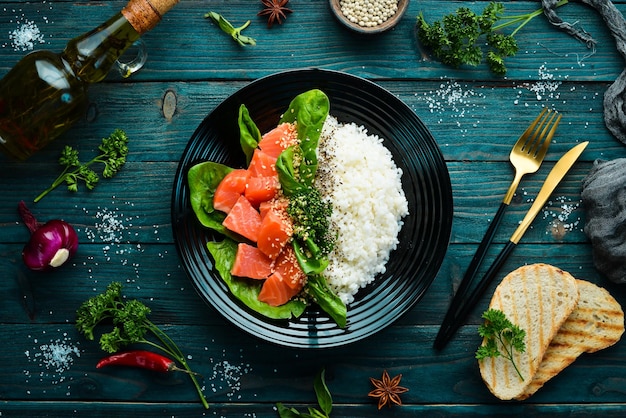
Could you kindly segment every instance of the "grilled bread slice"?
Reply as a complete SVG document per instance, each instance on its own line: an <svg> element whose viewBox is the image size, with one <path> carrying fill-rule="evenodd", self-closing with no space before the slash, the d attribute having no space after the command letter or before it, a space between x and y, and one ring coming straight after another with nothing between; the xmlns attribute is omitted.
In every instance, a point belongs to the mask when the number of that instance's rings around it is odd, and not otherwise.
<svg viewBox="0 0 626 418"><path fill-rule="evenodd" d="M531 396L549 380L574 361L583 353L592 353L611 346L619 341L624 331L624 313L619 303L604 289L586 281L576 280L579 291L580 297L576 308L561 327L549 346L538 369L531 382L517 399L522 400Z"/></svg>
<svg viewBox="0 0 626 418"><path fill-rule="evenodd" d="M488 308L501 310L508 319L526 332L525 341L526 348L523 353L513 350L513 359L524 379L521 379L510 360L501 356L479 360L479 367L482 378L491 392L500 399L509 400L520 396L533 379L546 350L559 329L577 305L579 294L576 280L568 273L547 264L534 264L521 267L507 275L497 287ZM500 347L500 352L504 353L504 348Z"/></svg>

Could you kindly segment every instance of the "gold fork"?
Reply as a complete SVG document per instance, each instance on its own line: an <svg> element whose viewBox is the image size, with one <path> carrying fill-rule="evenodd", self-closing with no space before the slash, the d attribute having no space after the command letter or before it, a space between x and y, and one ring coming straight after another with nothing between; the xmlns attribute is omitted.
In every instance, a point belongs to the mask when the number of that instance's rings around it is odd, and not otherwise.
<svg viewBox="0 0 626 418"><path fill-rule="evenodd" d="M546 154L552 138L559 123L562 115L545 108L544 108L540 114L519 138L510 153L510 161L515 168L516 172L515 177L503 199L504 204L509 205L522 177L526 174L534 173L538 170Z"/></svg>
<svg viewBox="0 0 626 418"><path fill-rule="evenodd" d="M544 108L537 118L531 123L512 148L509 159L515 169L515 176L497 212L489 226L476 252L473 257L454 297L435 340L434 347L438 349L442 348L456 330L453 324L460 322L452 308L460 303L458 299L463 297L474 280L477 271L483 260L487 250L493 239L497 228L507 207L508 207L523 176L537 171L542 163L561 118L561 114Z"/></svg>

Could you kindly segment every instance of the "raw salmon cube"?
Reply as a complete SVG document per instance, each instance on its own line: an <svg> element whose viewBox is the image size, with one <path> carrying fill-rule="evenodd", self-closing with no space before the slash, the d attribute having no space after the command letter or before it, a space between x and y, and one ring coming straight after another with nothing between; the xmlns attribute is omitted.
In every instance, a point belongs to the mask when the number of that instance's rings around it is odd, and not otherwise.
<svg viewBox="0 0 626 418"><path fill-rule="evenodd" d="M290 146L297 144L298 140L297 136L297 132L295 124L285 122L263 135L261 140L258 145L263 152L275 158L277 158L284 150Z"/></svg>
<svg viewBox="0 0 626 418"><path fill-rule="evenodd" d="M213 207L218 210L227 213L231 210L241 195L244 194L248 180L250 176L248 170L240 169L236 169L227 174L221 181L216 189L213 199Z"/></svg>
<svg viewBox="0 0 626 418"><path fill-rule="evenodd" d="M299 266L292 247L287 245L275 263L274 271L264 283L258 297L259 300L273 306L279 306L285 304L301 291L306 281L306 276Z"/></svg>
<svg viewBox="0 0 626 418"><path fill-rule="evenodd" d="M277 175L276 166L276 162L277 158L270 155L264 152L257 148L254 152L248 168L252 177L271 177Z"/></svg>
<svg viewBox="0 0 626 418"><path fill-rule="evenodd" d="M293 234L293 225L291 220L286 211L275 208L271 208L264 213L258 235L257 242L258 248L271 259L276 259Z"/></svg>
<svg viewBox="0 0 626 418"><path fill-rule="evenodd" d="M268 201L274 198L280 189L280 183L277 176L268 177L264 176L262 177L250 177L246 185L244 195L254 207L258 207L263 202Z"/></svg>
<svg viewBox="0 0 626 418"><path fill-rule="evenodd" d="M254 242L258 240L258 235L261 224L261 219L260 214L250 203L244 196L240 196L239 198L222 223L225 227L234 232L245 237Z"/></svg>
<svg viewBox="0 0 626 418"><path fill-rule="evenodd" d="M265 279L271 274L272 266L272 261L256 247L245 243L239 243L233 266L230 273L235 276L256 279Z"/></svg>

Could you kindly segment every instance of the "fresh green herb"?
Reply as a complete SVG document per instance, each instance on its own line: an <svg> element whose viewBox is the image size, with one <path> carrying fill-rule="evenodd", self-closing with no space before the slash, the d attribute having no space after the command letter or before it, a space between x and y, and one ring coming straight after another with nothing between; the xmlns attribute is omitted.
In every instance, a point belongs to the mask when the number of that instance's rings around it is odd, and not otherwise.
<svg viewBox="0 0 626 418"><path fill-rule="evenodd" d="M332 410L332 397L328 388L325 382L325 371L323 368L316 376L314 382L314 388L320 409L314 408L308 408L308 413L302 413L293 408L287 408L281 403L276 404L280 418L294 418L298 417L307 418L329 418Z"/></svg>
<svg viewBox="0 0 626 418"><path fill-rule="evenodd" d="M482 62L483 54L480 38L485 36L488 49L486 61L491 71L497 75L505 75L507 70L504 61L504 57L513 56L519 51L514 35L535 17L543 14L543 9L520 15L503 15L505 9L502 3L496 2L491 2L480 15L465 7L458 8L455 13L444 16L441 21L436 21L431 24L427 23L421 12L417 17L418 37L421 43L432 51L433 55L443 63L457 68L464 64L476 66ZM497 31L514 24L518 24L511 34L507 35ZM564 5L569 0L562 0L557 3L557 7Z"/></svg>
<svg viewBox="0 0 626 418"><path fill-rule="evenodd" d="M231 36L233 40L241 46L251 45L252 46L256 45L256 40L253 38L245 35L241 32L251 24L249 20L241 26L236 28L227 20L221 15L215 12L209 12L204 15L205 18L209 18L225 33Z"/></svg>
<svg viewBox="0 0 626 418"><path fill-rule="evenodd" d="M490 309L483 313L482 317L486 322L478 328L479 335L485 339L482 346L476 351L476 359L481 360L487 358L493 358L501 356L512 363L521 380L525 380L515 362L513 356L514 349L522 354L526 349L524 340L527 333L510 321L502 311L495 309ZM500 350L500 346L504 350L504 354Z"/></svg>
<svg viewBox="0 0 626 418"><path fill-rule="evenodd" d="M308 188L299 190L290 196L287 211L294 223L294 237L305 242L310 241L316 244L317 250L314 255L321 257L325 256L332 250L335 240L329 233L330 219L332 212L332 203L323 201L320 191L312 187L306 187Z"/></svg>
<svg viewBox="0 0 626 418"><path fill-rule="evenodd" d="M145 344L162 351L178 362L188 371L204 407L208 409L209 405L195 376L191 370L182 352L170 337L156 325L147 318L151 311L145 304L137 300L128 300L122 297L122 285L118 282L112 282L107 288L105 292L91 298L86 301L78 308L77 313L76 328L89 340L95 340L95 327L103 322L112 323L113 328L110 332L102 334L99 339L101 349L106 352L113 353L131 344ZM150 341L147 336L155 337L158 342Z"/></svg>
<svg viewBox="0 0 626 418"><path fill-rule="evenodd" d="M99 175L89 167L96 163L104 164L104 168L101 175L105 178L110 178L116 175L121 169L125 163L128 152L128 138L126 134L123 130L115 129L108 138L103 138L100 147L99 145L100 154L91 160L85 163L80 162L77 150L69 146L65 146L59 159L59 164L65 167L64 169L51 186L34 199L34 202L38 202L51 191L60 185L65 182L69 191L76 192L78 189L78 181L84 181L87 189L91 190L95 187L99 180Z"/></svg>

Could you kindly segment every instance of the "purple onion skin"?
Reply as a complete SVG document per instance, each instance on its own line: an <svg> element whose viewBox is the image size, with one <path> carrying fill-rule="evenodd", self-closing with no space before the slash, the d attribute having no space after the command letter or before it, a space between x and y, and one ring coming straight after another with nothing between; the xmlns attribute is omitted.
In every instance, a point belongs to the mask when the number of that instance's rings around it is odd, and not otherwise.
<svg viewBox="0 0 626 418"><path fill-rule="evenodd" d="M36 271L48 271L61 266L74 255L78 247L78 237L73 227L65 221L59 220L51 220L42 225L32 233L29 241L25 246L22 253L23 261L29 269Z"/></svg>

